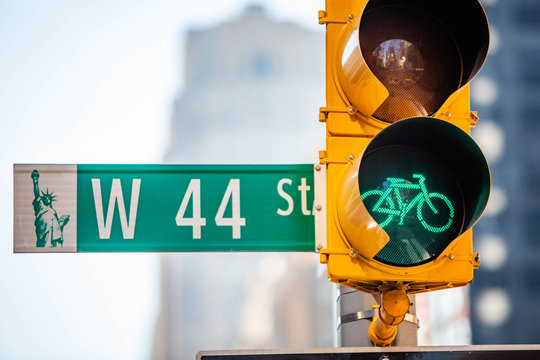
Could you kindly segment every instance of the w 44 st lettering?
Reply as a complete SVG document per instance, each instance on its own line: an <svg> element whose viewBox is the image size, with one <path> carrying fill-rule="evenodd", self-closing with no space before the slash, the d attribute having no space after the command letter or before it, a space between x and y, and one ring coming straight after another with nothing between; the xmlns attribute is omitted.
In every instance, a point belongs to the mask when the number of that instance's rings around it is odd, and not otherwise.
<svg viewBox="0 0 540 360"><path fill-rule="evenodd" d="M137 220L138 216L145 216L140 212L139 199L144 185L142 179L132 179L130 201L128 210L124 198L124 193L120 179L112 179L109 201L105 209L102 188L102 180L98 178L91 178L97 223L97 227L100 239L110 239L115 211L117 207L123 239L134 239ZM312 189L305 178L295 179L283 178L276 181L274 194L246 194L250 197L278 197L277 206L268 212L279 218L291 216L295 210L305 216L312 216L308 194ZM204 208L210 206L202 200L201 193L208 191L197 177L189 180L181 199L175 215L171 213L170 219L179 227L191 227L191 239L201 239L204 227L210 224L209 219L203 216ZM231 227L231 239L242 239L242 228L248 224L247 216L242 216L241 203L241 179L228 179L227 186L222 196L213 219L215 226L222 227ZM299 198L300 206L295 208L295 198ZM171 194L170 199L179 199L178 194ZM260 204L266 204L262 200ZM299 184L294 184L295 180Z"/></svg>

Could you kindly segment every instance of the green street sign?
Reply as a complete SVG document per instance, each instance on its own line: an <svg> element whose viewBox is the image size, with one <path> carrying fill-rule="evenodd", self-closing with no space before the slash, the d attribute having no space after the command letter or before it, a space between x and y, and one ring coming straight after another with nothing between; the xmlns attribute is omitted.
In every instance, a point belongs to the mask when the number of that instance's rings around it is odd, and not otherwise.
<svg viewBox="0 0 540 360"><path fill-rule="evenodd" d="M169 251L188 252L211 251L315 251L315 218L322 205L314 206L315 186L314 165L297 165L14 165L14 252L108 252Z"/></svg>

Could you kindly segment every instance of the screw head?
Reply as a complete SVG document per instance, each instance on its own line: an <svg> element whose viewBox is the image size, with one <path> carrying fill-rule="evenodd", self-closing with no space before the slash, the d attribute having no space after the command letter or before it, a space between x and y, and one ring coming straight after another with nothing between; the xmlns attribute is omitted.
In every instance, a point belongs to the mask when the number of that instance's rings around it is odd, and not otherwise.
<svg viewBox="0 0 540 360"><path fill-rule="evenodd" d="M354 249L351 249L349 254L351 255L349 256L355 257L356 255L356 253Z"/></svg>
<svg viewBox="0 0 540 360"><path fill-rule="evenodd" d="M349 157L350 160L353 160L354 159L354 155L350 154Z"/></svg>
<svg viewBox="0 0 540 360"><path fill-rule="evenodd" d="M322 207L319 203L317 206L316 204L316 209L317 211L321 211L322 209Z"/></svg>

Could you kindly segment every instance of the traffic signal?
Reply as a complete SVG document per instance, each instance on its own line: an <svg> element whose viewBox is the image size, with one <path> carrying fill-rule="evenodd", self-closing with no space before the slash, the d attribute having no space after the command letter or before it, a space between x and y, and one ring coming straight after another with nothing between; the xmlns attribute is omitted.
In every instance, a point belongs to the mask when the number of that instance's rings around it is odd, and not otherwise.
<svg viewBox="0 0 540 360"><path fill-rule="evenodd" d="M326 25L326 106L320 109L320 120L326 123L326 151L320 152L320 162L326 165L327 197L327 245L321 251L321 262L327 264L328 277L334 282L367 292L382 293L397 288L409 294L465 285L471 281L480 261L472 246L472 228L482 214L488 200L490 184L489 168L482 152L469 135L478 118L470 109L469 83L481 68L487 55L489 40L489 27L483 8L477 0L326 0L326 10L319 13L319 22Z"/></svg>

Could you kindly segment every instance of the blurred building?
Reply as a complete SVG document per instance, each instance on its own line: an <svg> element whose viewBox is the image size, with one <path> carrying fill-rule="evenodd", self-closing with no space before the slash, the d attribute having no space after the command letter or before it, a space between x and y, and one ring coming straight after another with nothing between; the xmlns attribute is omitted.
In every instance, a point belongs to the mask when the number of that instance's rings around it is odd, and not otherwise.
<svg viewBox="0 0 540 360"><path fill-rule="evenodd" d="M540 163L540 69L540 3L536 0L482 0L490 22L491 32L490 53L484 67L471 87L472 109L478 110L480 121L472 133L486 153L492 171L492 192L486 213L475 229L475 250L480 252L482 262L470 289L472 322L472 338L474 344L519 343L538 343L540 324L540 261L536 258L540 252Z"/></svg>
<svg viewBox="0 0 540 360"><path fill-rule="evenodd" d="M171 126L171 143L165 161L177 163L313 163L324 145L325 127L318 124L318 108L324 104L324 33L308 31L293 24L273 21L261 7L251 6L237 19L209 29L190 31L187 36L186 52L185 88L174 104ZM335 336L334 291L316 254L243 253L162 254L162 302L160 319L155 333L154 358L194 359L197 351L215 349L333 346Z"/></svg>
<svg viewBox="0 0 540 360"><path fill-rule="evenodd" d="M252 6L237 20L209 29L189 32L187 36L185 82L184 91L174 104L171 127L171 142L165 161L179 163L293 163L297 162L312 163L318 159L317 151L324 146L325 129L323 125L318 125L318 110L324 103L324 33L307 31L294 24L272 21L261 8Z"/></svg>

